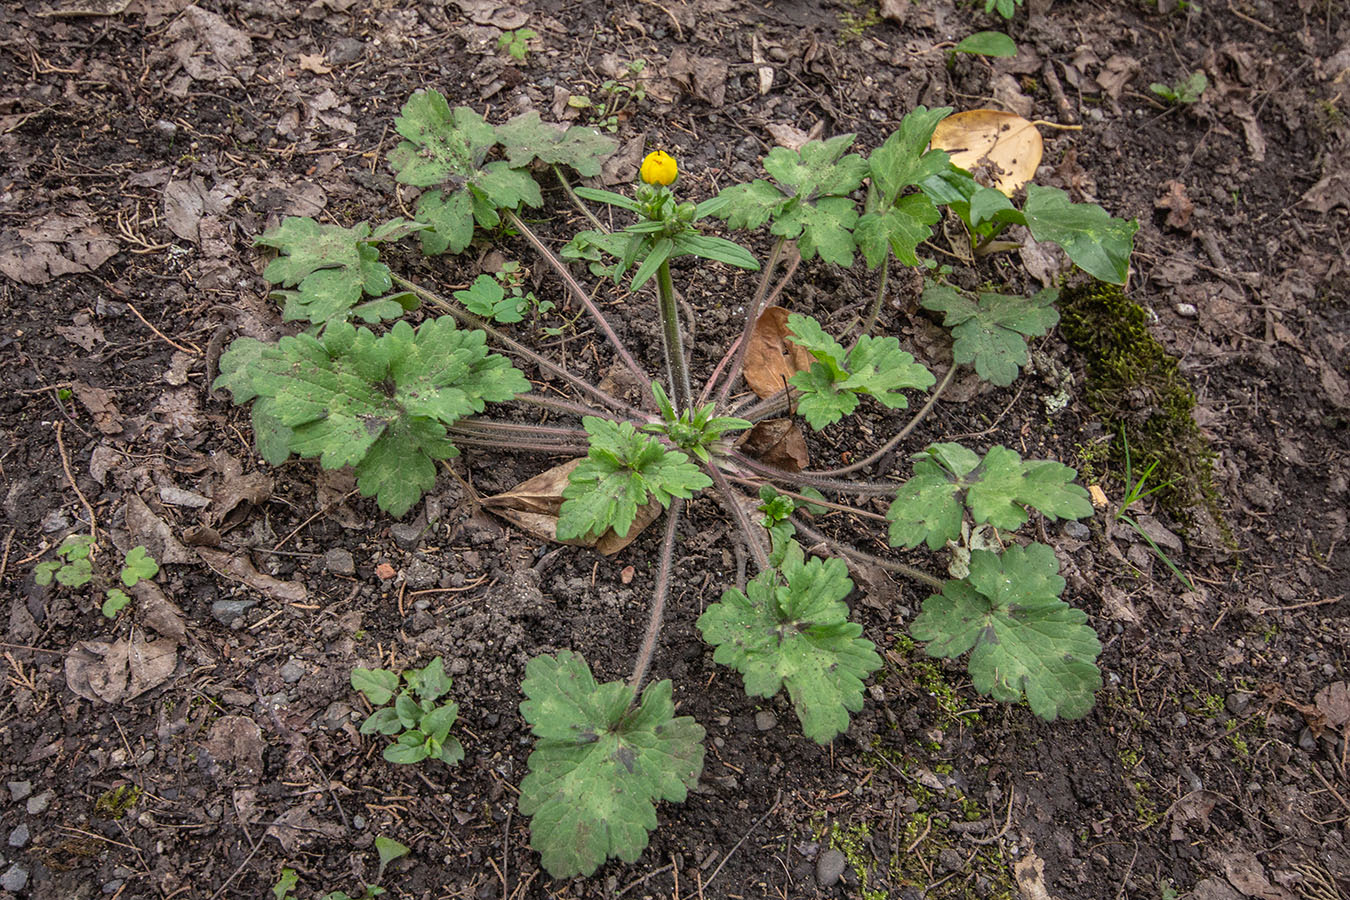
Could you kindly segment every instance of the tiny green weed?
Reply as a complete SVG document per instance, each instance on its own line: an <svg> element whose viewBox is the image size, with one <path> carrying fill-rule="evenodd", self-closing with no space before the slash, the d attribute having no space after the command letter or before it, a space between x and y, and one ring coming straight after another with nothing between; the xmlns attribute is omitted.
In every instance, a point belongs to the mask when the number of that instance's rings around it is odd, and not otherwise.
<svg viewBox="0 0 1350 900"><path fill-rule="evenodd" d="M350 677L352 687L362 693L376 710L361 724L360 733L396 736L395 741L384 749L383 756L387 761L398 764L415 764L428 759L438 759L449 765L457 765L464 757L461 742L448 734L458 715L458 706L455 702L436 703L452 686L452 679L445 674L441 656L421 669L408 669L401 674L402 688L399 673L383 669L355 668Z"/></svg>

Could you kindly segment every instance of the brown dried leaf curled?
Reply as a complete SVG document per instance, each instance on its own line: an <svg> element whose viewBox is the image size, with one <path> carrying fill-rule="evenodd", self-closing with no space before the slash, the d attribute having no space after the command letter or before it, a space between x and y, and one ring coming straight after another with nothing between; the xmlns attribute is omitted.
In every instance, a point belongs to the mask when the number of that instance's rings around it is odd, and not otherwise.
<svg viewBox="0 0 1350 900"><path fill-rule="evenodd" d="M782 307L772 306L766 308L757 321L746 350L743 374L748 385L761 398L767 398L784 390L790 377L798 372L808 371L814 359L806 349L789 340L787 323L789 311Z"/></svg>
<svg viewBox="0 0 1350 900"><path fill-rule="evenodd" d="M975 174L977 180L1010 196L1034 177L1043 155L1043 143L1040 133L1032 122L1014 114L992 109L978 109L952 115L939 122L933 134L931 147L948 151L952 163Z"/></svg>

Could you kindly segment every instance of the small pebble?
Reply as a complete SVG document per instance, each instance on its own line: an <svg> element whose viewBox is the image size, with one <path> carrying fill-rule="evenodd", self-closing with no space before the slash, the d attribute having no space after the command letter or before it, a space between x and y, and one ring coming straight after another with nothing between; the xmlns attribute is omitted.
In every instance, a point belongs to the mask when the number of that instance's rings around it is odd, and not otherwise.
<svg viewBox="0 0 1350 900"><path fill-rule="evenodd" d="M363 830L366 826L366 820L363 816L358 814L353 816L352 822L353 826L356 830Z"/></svg>
<svg viewBox="0 0 1350 900"><path fill-rule="evenodd" d="M0 877L0 888L9 891L17 892L24 889L27 885L29 876L28 872L17 863L10 866Z"/></svg>
<svg viewBox="0 0 1350 900"><path fill-rule="evenodd" d="M103 894L115 894L124 885L124 880L120 879L113 879L103 884L101 889Z"/></svg>
<svg viewBox="0 0 1350 900"><path fill-rule="evenodd" d="M1195 318L1199 312L1194 304L1182 302L1176 304L1175 307L1177 314L1185 318Z"/></svg>
<svg viewBox="0 0 1350 900"><path fill-rule="evenodd" d="M355 574L355 564L353 556L348 550L334 548L326 552L323 558L323 563L326 570L335 575L349 576Z"/></svg>
<svg viewBox="0 0 1350 900"><path fill-rule="evenodd" d="M284 683L293 684L301 679L305 673L305 667L298 661L292 659L283 664L278 672Z"/></svg>
<svg viewBox="0 0 1350 900"><path fill-rule="evenodd" d="M14 781L8 783L8 788L10 792L12 801L16 802L24 800L30 796L32 792L32 783L29 781Z"/></svg>
<svg viewBox="0 0 1350 900"><path fill-rule="evenodd" d="M10 847L19 848L26 846L30 839L30 832L27 823L22 823L11 831L8 838L8 844Z"/></svg>
<svg viewBox="0 0 1350 900"><path fill-rule="evenodd" d="M419 543L423 534L425 526L419 522L405 523L396 523L390 527L390 533L397 544L405 549L415 548Z"/></svg>
<svg viewBox="0 0 1350 900"><path fill-rule="evenodd" d="M827 888L833 886L841 877L848 863L843 853L836 849L829 849L824 851L818 856L816 864L816 881L819 886Z"/></svg>
<svg viewBox="0 0 1350 900"><path fill-rule="evenodd" d="M51 802L54 797L54 792L50 790L46 790L39 794L29 798L26 806L27 812L31 815L38 815L44 813L49 807Z"/></svg>
<svg viewBox="0 0 1350 900"><path fill-rule="evenodd" d="M212 616L223 625L230 627L250 609L259 602L254 599L241 599L237 600L219 600L212 603L211 610Z"/></svg>
<svg viewBox="0 0 1350 900"><path fill-rule="evenodd" d="M771 730L776 726L777 722L776 716L772 712L765 710L755 713L755 726L760 732Z"/></svg>
<svg viewBox="0 0 1350 900"><path fill-rule="evenodd" d="M1301 732L1298 743L1301 748L1311 753L1317 749L1317 743L1311 732L1311 730L1305 727Z"/></svg>
<svg viewBox="0 0 1350 900"><path fill-rule="evenodd" d="M1087 540L1090 536L1090 529L1084 524L1079 521L1065 521L1061 527L1061 531L1064 536L1076 540Z"/></svg>

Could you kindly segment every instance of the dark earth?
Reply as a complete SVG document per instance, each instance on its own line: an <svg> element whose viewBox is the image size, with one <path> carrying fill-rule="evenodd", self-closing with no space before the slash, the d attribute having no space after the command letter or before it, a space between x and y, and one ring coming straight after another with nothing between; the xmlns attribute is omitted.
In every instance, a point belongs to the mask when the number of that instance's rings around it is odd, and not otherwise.
<svg viewBox="0 0 1350 900"><path fill-rule="evenodd" d="M289 866L304 900L376 881L378 834L411 847L379 880L391 897L958 897L1327 900L1350 897L1350 552L1346 539L1350 445L1350 6L1342 0L1031 0L1008 22L967 2L564 2L284 0L10 0L0 12L0 331L3 633L0 737L0 897L264 898ZM926 589L855 570L854 615L886 658L848 732L824 748L804 739L785 697L755 702L701 641L693 621L737 576L734 530L715 500L695 500L682 526L677 574L653 676L672 679L679 710L708 729L702 782L683 805L662 804L650 845L635 864L606 863L593 877L557 882L541 870L515 799L532 740L517 710L525 661L566 647L584 652L600 680L626 678L645 624L660 528L613 556L550 546L503 523L474 503L558 461L466 450L412 514L395 521L355 493L353 478L303 461L271 469L253 452L247 412L209 388L221 350L234 336L284 333L252 240L287 214L336 223L381 222L409 208L386 164L395 113L412 91L429 86L499 122L524 109L586 125L606 118L567 99L607 100L606 80L643 88L610 122L623 149L601 182L624 191L646 151L664 147L681 160L683 194L698 199L759 174L762 155L795 135L857 133L859 149L875 148L914 106L995 107L1082 130L1047 129L1039 181L1140 223L1128 289L1197 396L1193 416L1214 452L1214 513L1200 516L1146 500L1134 509L1142 528L1192 582L1190 591L1114 513L1126 487L1111 430L1085 402L1084 360L1055 333L1033 345L1034 365L1006 390L969 384L943 398L904 452L942 438L1064 461L1105 492L1109 505L1085 523L1032 523L1059 554L1070 600L1102 637L1104 686L1086 719L1051 723L979 697L960 663L930 661L904 637ZM357 728L369 709L347 682L353 666L419 667L439 655L453 677L464 763L392 766ZM531 288L559 304L547 350L589 377L608 369L608 349L521 239L507 236L458 256L423 260L411 241L385 251L394 270L439 291L465 286L499 252L529 267ZM105 560L144 543L162 570L115 621L102 617L93 590L36 586L32 569L64 538L95 525ZM737 332L755 277L683 260L675 269L697 317L694 371L705 376ZM781 301L842 330L872 294L872 275L806 262ZM896 265L881 330L942 370L946 351L915 301L920 279ZM1038 288L1016 250L971 264L951 257L961 227L952 221L920 253L953 265L955 281L1010 291ZM812 437L812 459L826 468L874 447L908 418L868 406L859 424ZM651 371L660 368L654 302L604 286L599 298ZM834 514L820 524L875 553L943 572L937 555L896 554L868 521ZM983 29L1007 30L1020 51L1010 60L947 55L949 43ZM585 223L555 186L535 226L556 247ZM1149 88L1202 71L1210 84L1197 103L1170 105ZM522 62L497 46L503 30L537 31ZM900 453L871 477L906 477Z"/></svg>

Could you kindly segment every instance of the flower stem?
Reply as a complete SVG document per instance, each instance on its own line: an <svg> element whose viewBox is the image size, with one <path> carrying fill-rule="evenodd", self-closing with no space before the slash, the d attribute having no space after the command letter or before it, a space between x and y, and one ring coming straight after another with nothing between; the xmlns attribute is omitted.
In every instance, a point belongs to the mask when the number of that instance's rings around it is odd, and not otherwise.
<svg viewBox="0 0 1350 900"><path fill-rule="evenodd" d="M649 384L651 380L620 339L603 313L562 262L522 220L512 210L503 210L506 221L524 236L542 258L554 269L570 292L587 311L609 341L621 360L638 379L640 383Z"/></svg>
<svg viewBox="0 0 1350 900"><path fill-rule="evenodd" d="M832 538L820 531L806 524L798 516L793 516L791 520L795 527L804 535L814 541L820 542L836 550L840 555L881 567L925 584L937 590L942 590L943 581L917 568L876 556Z"/></svg>
<svg viewBox="0 0 1350 900"><path fill-rule="evenodd" d="M809 470L809 474L827 477L840 477L862 469L878 461L902 442L927 415L931 411L939 397L953 379L957 366L953 363L943 378L925 404L898 433L866 458L844 467L827 470Z"/></svg>
<svg viewBox="0 0 1350 900"><path fill-rule="evenodd" d="M599 232L609 234L611 230L603 224L585 204L575 192L558 165L553 165L552 169L558 180L571 201Z"/></svg>
<svg viewBox="0 0 1350 900"><path fill-rule="evenodd" d="M875 326L884 300L888 279L890 257L888 252L881 266L876 293L850 350L857 346L858 341L862 336L870 334L871 329Z"/></svg>
<svg viewBox="0 0 1350 900"><path fill-rule="evenodd" d="M657 277L660 316L662 324L663 346L672 401L677 412L691 409L693 396L686 358L684 354L681 328L673 283L668 261L663 261L658 268Z"/></svg>
<svg viewBox="0 0 1350 900"><path fill-rule="evenodd" d="M655 651L656 644L662 627L665 603L669 594L674 546L684 501L674 497L667 513L667 525L662 541L657 574L649 616L649 620L629 684L635 701L645 678Z"/></svg>
<svg viewBox="0 0 1350 900"><path fill-rule="evenodd" d="M799 472L792 472L760 462L738 452L734 452L728 455L728 460L734 465L775 482L810 486L822 490L827 490L850 495L877 496L893 495L899 486L899 483L855 481L831 478L807 471Z"/></svg>
<svg viewBox="0 0 1350 900"><path fill-rule="evenodd" d="M769 554L764 537L751 520L745 509L744 505L739 502L738 495L723 472L714 465L705 465L705 470L713 480L721 500L727 511L737 523L756 562L761 570L769 568Z"/></svg>
<svg viewBox="0 0 1350 900"><path fill-rule="evenodd" d="M773 273L782 254L787 239L779 237L774 244L764 267L752 300L746 311L746 321L740 339L734 347L735 355L726 375L726 380L718 396L718 406L724 405L736 379L740 374L750 339L758 320L761 310ZM716 373L704 391L705 397L716 381Z"/></svg>

